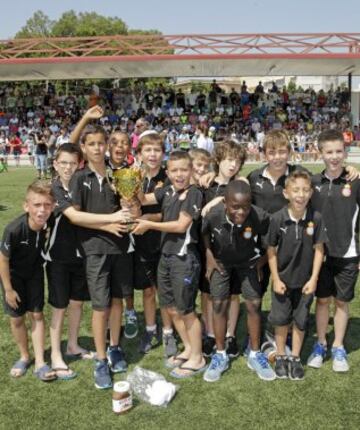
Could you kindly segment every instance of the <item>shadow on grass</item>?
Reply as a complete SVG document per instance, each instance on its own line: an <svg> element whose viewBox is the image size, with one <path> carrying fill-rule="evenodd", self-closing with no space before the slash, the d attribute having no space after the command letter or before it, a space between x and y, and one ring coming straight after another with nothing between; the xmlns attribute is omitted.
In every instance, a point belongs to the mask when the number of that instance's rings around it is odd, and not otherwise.
<svg viewBox="0 0 360 430"><path fill-rule="evenodd" d="M4 205L1 205L0 203L0 211L5 211L9 209L9 207Z"/></svg>

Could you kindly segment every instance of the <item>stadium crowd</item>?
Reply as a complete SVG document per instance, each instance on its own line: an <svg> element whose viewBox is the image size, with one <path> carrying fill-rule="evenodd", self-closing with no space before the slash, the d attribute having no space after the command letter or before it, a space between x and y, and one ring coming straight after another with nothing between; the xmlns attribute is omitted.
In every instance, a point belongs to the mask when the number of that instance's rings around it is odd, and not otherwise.
<svg viewBox="0 0 360 430"><path fill-rule="evenodd" d="M222 140L226 135L246 144L249 161L260 161L264 136L269 129L287 129L294 152L294 161L310 161L318 158L317 136L326 129L341 129L346 143L349 147L353 142L360 141L360 131L358 126L351 127L349 93L347 88L325 91L279 88L275 84L266 92L261 81L252 92L244 80L239 91L225 91L214 79L206 91L193 88L186 92L174 85L165 86L161 83L153 90L148 89L143 81L138 81L130 87L101 90L95 85L87 96L81 88L67 94L56 90L54 85L32 87L28 84L7 83L0 87L0 155L6 164L8 155L13 155L18 167L21 154L27 154L31 163L43 167L47 159L51 159L57 147L68 140L71 130L89 106L100 102L104 106L105 114L101 121L104 128L109 133L115 128L136 137L136 123L140 118L147 127L164 134L167 155L175 148L189 149L199 147L212 151L214 141Z"/></svg>

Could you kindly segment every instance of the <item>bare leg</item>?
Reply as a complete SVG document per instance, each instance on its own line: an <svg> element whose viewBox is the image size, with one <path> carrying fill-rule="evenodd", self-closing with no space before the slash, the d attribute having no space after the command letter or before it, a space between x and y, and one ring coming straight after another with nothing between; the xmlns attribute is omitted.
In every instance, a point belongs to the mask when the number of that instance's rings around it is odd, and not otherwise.
<svg viewBox="0 0 360 430"><path fill-rule="evenodd" d="M12 334L17 345L19 349L20 355L20 359L26 362L30 359L28 347L28 343L27 330L25 323L25 318L23 315L22 317L10 318L10 323ZM12 376L19 376L19 370L11 371Z"/></svg>
<svg viewBox="0 0 360 430"><path fill-rule="evenodd" d="M144 314L145 322L147 326L152 326L156 325L156 292L155 287L151 287L144 290L143 291L143 300Z"/></svg>
<svg viewBox="0 0 360 430"><path fill-rule="evenodd" d="M326 334L328 326L329 318L329 310L330 298L317 298L316 305L316 321L318 341L325 346L327 342L326 339Z"/></svg>
<svg viewBox="0 0 360 430"><path fill-rule="evenodd" d="M112 298L111 303L109 319L110 337L110 346L114 346L119 344L122 316L122 299Z"/></svg>
<svg viewBox="0 0 360 430"><path fill-rule="evenodd" d="M296 357L300 357L301 350L303 343L305 332L297 327L296 324L293 324L292 331L292 356Z"/></svg>
<svg viewBox="0 0 360 430"><path fill-rule="evenodd" d="M225 340L227 321L227 317L229 305L229 298L221 299L217 299L213 298L213 321L214 325L215 333L216 346L218 351L225 351Z"/></svg>
<svg viewBox="0 0 360 430"><path fill-rule="evenodd" d="M250 340L250 346L252 351L258 351L260 348L261 324L261 314L260 312L261 300L246 300L247 316L247 323Z"/></svg>
<svg viewBox="0 0 360 430"><path fill-rule="evenodd" d="M61 338L62 332L65 313L66 309L52 308L52 316L50 326L51 353L51 358L52 366L56 368L65 368L66 366L63 360L61 349Z"/></svg>
<svg viewBox="0 0 360 430"><path fill-rule="evenodd" d="M281 355L284 356L285 354L285 348L289 325L284 325L286 326L275 326L275 333L276 349L277 355Z"/></svg>
<svg viewBox="0 0 360 430"><path fill-rule="evenodd" d="M97 357L98 360L104 360L106 357L106 340L107 318L107 310L93 310L92 319L92 326Z"/></svg>
<svg viewBox="0 0 360 430"><path fill-rule="evenodd" d="M335 306L334 325L335 337L333 347L339 347L343 346L343 343L348 323L349 317L349 303L338 300L335 300Z"/></svg>
<svg viewBox="0 0 360 430"><path fill-rule="evenodd" d="M78 345L78 338L81 320L82 315L83 303L82 301L70 300L68 311L68 335L67 352L70 354L77 354L86 353L86 350L82 348Z"/></svg>
<svg viewBox="0 0 360 430"><path fill-rule="evenodd" d="M238 319L240 311L240 300L238 295L231 295L229 309L227 327L227 336L234 336L236 335L236 331Z"/></svg>

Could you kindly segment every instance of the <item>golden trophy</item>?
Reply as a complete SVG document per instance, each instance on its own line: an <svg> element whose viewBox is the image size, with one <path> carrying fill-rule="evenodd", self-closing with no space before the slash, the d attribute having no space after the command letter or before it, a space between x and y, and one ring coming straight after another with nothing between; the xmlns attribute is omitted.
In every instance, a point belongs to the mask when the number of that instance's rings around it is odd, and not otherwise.
<svg viewBox="0 0 360 430"><path fill-rule="evenodd" d="M141 206L139 201L136 196L141 188L142 184L142 176L140 168L123 168L113 172L113 179L115 187L121 198L121 205L123 209L128 208L133 219L137 218L141 216ZM130 226L133 222L129 222Z"/></svg>

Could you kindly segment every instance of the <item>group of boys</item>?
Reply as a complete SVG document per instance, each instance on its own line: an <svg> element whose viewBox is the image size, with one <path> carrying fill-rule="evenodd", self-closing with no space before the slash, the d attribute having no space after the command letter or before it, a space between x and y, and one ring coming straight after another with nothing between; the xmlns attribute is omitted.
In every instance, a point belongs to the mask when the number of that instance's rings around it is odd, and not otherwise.
<svg viewBox="0 0 360 430"><path fill-rule="evenodd" d="M244 178L238 176L245 159L245 151L237 142L226 140L217 144L213 156L203 150L177 151L170 154L165 170L162 166L165 147L161 138L155 131L146 131L141 135L136 151L136 164L142 164L143 186L130 204L118 195L113 182L114 171L131 165L129 138L125 133L116 130L108 137L101 127L87 125L102 116L102 109L96 106L88 111L73 132L71 142L60 145L53 163L59 177L50 185L39 180L28 187L24 208L26 213L5 227L0 250L0 274L6 312L10 315L12 333L20 351L20 358L11 369L11 376L23 376L31 364L24 314L29 314L32 324L32 337L35 359L35 374L40 380L73 379L77 374L66 365L60 347L65 311L69 306L69 336L66 354L73 357L94 358L91 352L80 347L77 340L83 300L92 299L92 327L96 352L94 376L97 389L112 387L112 374L128 370L125 355L119 343L125 298L128 315L133 315L133 287L143 289L145 329L139 349L145 354L161 342L160 330L156 322L156 294L160 305L166 368L174 378L187 378L203 372L205 381L216 382L229 367L229 357L239 356L236 335L240 292L246 304L248 340L246 351L248 367L264 380L279 378L304 379L300 355L311 304L315 293L317 297L316 314L318 340L308 361L309 366L320 368L326 355L326 336L331 296L335 298L334 339L332 349L334 371L347 371L349 367L343 343L349 316L349 302L353 299L358 270L358 207L360 199L360 182L355 169L344 168L345 152L342 134L331 129L319 136L319 147L325 163L325 172L312 177L304 168L288 165L291 149L286 133L278 130L269 132L265 139L264 150L267 164ZM271 275L273 288L269 322L274 328L277 353L274 370L261 350L262 329L261 304ZM43 314L44 296L43 258L45 259L52 316L50 327L51 349L51 368L44 360L45 327ZM203 325L198 318L195 306L196 296L200 287ZM184 349L178 351L174 328L181 340ZM287 355L286 343L290 331L291 335L291 352ZM86 160L83 168L79 169L82 154ZM207 174L212 160L215 173Z"/></svg>

